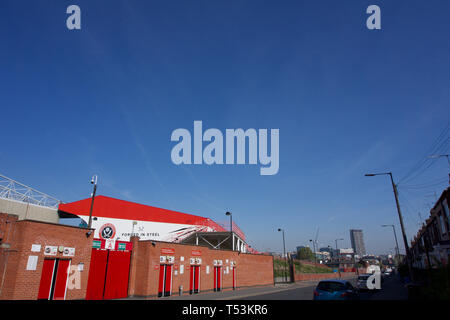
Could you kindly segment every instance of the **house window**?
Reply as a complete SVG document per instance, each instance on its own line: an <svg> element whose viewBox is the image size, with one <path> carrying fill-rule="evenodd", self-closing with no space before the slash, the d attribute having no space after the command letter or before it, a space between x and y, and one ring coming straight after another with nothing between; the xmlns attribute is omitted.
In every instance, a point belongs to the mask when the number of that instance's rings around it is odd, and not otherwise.
<svg viewBox="0 0 450 320"><path fill-rule="evenodd" d="M434 245L440 240L439 235L437 222L436 218L434 218L431 224L432 243Z"/></svg>
<svg viewBox="0 0 450 320"><path fill-rule="evenodd" d="M448 199L444 199L444 202L443 200L442 205L444 209L446 221L447 231L448 232L450 233L450 214L448 205L447 200Z"/></svg>
<svg viewBox="0 0 450 320"><path fill-rule="evenodd" d="M446 234L446 229L444 219L444 217L441 211L439 213L439 217L441 229L441 234L444 235Z"/></svg>

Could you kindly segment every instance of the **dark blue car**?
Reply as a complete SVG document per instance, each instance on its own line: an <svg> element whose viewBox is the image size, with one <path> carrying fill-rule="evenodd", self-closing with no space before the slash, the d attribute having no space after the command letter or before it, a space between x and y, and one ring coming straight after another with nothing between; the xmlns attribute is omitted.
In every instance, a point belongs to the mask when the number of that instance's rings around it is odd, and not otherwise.
<svg viewBox="0 0 450 320"><path fill-rule="evenodd" d="M357 289L353 287L353 286L349 281L337 279L329 279L320 281L314 291L314 300L359 300L359 293Z"/></svg>

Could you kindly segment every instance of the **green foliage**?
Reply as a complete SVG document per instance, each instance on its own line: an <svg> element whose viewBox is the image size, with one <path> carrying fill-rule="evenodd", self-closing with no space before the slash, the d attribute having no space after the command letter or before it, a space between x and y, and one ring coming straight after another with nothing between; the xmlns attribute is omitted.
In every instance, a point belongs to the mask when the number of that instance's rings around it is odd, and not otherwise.
<svg viewBox="0 0 450 320"><path fill-rule="evenodd" d="M441 267L432 271L431 276L431 281L429 286L422 288L421 293L423 299L432 300L450 300L450 264L445 267Z"/></svg>
<svg viewBox="0 0 450 320"><path fill-rule="evenodd" d="M296 274L307 273L331 273L333 272L331 268L325 266L321 266L317 265L316 266L303 263L299 261L294 261L295 268L295 272Z"/></svg>
<svg viewBox="0 0 450 320"><path fill-rule="evenodd" d="M302 247L304 248L300 248L297 252L297 258L301 260L314 260L314 254L309 247Z"/></svg>
<svg viewBox="0 0 450 320"><path fill-rule="evenodd" d="M287 276L288 278L289 276L289 265L287 264L285 259L281 260L282 259L274 259L274 276L277 277L285 277L286 274Z"/></svg>

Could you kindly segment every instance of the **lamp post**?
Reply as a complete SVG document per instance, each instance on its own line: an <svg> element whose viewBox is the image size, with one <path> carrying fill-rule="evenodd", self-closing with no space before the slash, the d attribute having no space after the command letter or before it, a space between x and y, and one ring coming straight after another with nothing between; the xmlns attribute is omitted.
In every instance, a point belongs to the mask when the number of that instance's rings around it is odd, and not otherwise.
<svg viewBox="0 0 450 320"><path fill-rule="evenodd" d="M98 176L96 175L94 175L91 180L91 184L93 184L94 185L93 190L91 201L91 203L89 215L88 229L91 229L92 223L92 215L94 203L94 201L96 193Z"/></svg>
<svg viewBox="0 0 450 320"><path fill-rule="evenodd" d="M386 172L388 173L366 174L365 175L365 176L372 177L372 176L383 175L389 175L393 189L394 194L395 198L398 215L399 217L402 234L405 248L407 261L409 272L412 281L414 278L413 272L412 270L411 257L409 248L408 244L404 227L402 214L401 211L398 198L398 192L396 184L394 182L393 177L391 172Z"/></svg>
<svg viewBox="0 0 450 320"><path fill-rule="evenodd" d="M399 258L400 257L398 243L396 234L395 227L394 225L382 225L382 227L392 227L394 233L395 243L396 241L396 246L395 251L396 249L396 254L397 258L396 261L398 264Z"/></svg>
<svg viewBox="0 0 450 320"><path fill-rule="evenodd" d="M230 235L232 243L232 249L234 252L234 241L233 232L232 217L232 213L230 212L226 212L226 215L229 216L230 216ZM239 252L239 247L238 250Z"/></svg>
<svg viewBox="0 0 450 320"><path fill-rule="evenodd" d="M340 265L340 254L339 256L337 241L341 240L345 240L342 238L338 239L335 239L336 248L336 252L338 256L338 266L339 278L341 278Z"/></svg>
<svg viewBox="0 0 450 320"><path fill-rule="evenodd" d="M332 261L332 248L329 244L327 247L329 252L331 263Z"/></svg>
<svg viewBox="0 0 450 320"><path fill-rule="evenodd" d="M313 246L313 251L314 249L313 255L314 253L314 259L315 265L317 265L316 258L316 251L315 242L311 239L308 241L312 242Z"/></svg>
<svg viewBox="0 0 450 320"><path fill-rule="evenodd" d="M281 231L283 235L283 250L285 258L286 263L285 266L285 280L287 283L287 259L285 247L285 234L284 229L279 228L278 230L279 232Z"/></svg>

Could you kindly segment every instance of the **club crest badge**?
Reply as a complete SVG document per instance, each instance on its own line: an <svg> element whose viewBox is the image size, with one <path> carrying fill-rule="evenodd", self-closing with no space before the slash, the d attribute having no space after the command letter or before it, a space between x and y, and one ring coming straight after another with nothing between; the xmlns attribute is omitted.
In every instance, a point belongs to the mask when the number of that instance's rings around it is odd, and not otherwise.
<svg viewBox="0 0 450 320"><path fill-rule="evenodd" d="M99 233L101 238L106 239L113 239L115 235L116 231L114 225L107 223L109 224L105 224L100 228Z"/></svg>

